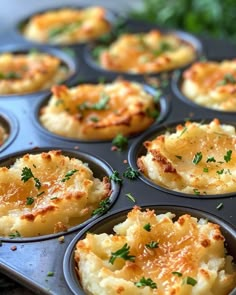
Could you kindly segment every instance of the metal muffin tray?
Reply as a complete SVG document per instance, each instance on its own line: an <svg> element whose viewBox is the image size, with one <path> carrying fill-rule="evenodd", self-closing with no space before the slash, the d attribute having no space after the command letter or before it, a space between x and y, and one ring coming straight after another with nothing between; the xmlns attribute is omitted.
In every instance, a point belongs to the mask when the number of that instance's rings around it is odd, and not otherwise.
<svg viewBox="0 0 236 295"><path fill-rule="evenodd" d="M214 222L219 223L226 238L228 249L236 261L235 243L236 237L236 221L235 206L236 194L211 196L212 197L186 196L168 191L149 184L141 177L134 180L130 180L123 177L123 182L120 187L113 183L115 190L110 207L104 215L94 217L80 227L76 227L59 235L49 235L38 238L16 239L0 239L0 271L11 278L38 294L53 294L57 295L84 294L73 272L73 250L76 242L91 227L91 231L98 232L102 230L111 231L113 224L124 219L124 214L135 205L142 207L154 208L158 212L171 211L177 214L188 212L197 217L205 217ZM134 162L135 154L140 152L137 147L141 140L176 122L183 122L187 117L193 120L218 118L222 121L235 122L235 114L216 111L189 104L179 98L173 90L171 81L174 71L151 76L159 86L162 92L159 108L164 109L163 117L144 132L129 139L127 149L123 151L113 150L111 141L82 141L53 135L45 130L39 123L38 116L40 106L44 104L50 94L49 90L27 95L9 95L0 97L0 120L8 129L10 136L0 151L0 165L9 165L13 159L26 151L34 153L43 150L59 149L66 153L76 155L92 162L96 167L96 175L101 176L116 170L122 176L127 167L135 166ZM76 72L68 85L75 85L84 81L97 81L102 78L111 81L121 74L102 71L97 67L92 67L86 61L86 45L74 45L65 48L61 46L57 48L45 45L44 50L61 52L63 57L67 55L68 60L74 64L73 68ZM231 43L201 37L198 42L202 47L201 51L207 58L213 56L217 58L217 54L232 57L236 49ZM33 48L38 46L20 37L17 27L11 27L11 32L6 32L6 42L10 42L8 35L12 37L14 48L22 47ZM156 27L133 20L127 20L126 29L132 31L146 31ZM147 75L124 75L124 78L147 84L151 81ZM126 196L129 192L134 196L135 202ZM64 235L64 241L62 244L57 237ZM231 294L236 294L236 289Z"/></svg>

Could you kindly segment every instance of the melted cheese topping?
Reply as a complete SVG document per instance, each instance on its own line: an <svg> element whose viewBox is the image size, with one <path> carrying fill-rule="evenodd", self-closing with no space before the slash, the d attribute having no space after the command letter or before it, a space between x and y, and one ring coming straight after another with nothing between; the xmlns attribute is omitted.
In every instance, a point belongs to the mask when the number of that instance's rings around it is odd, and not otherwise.
<svg viewBox="0 0 236 295"><path fill-rule="evenodd" d="M61 61L57 58L44 53L35 52L35 53L22 54L18 54L8 53L0 54L0 94L20 94L29 93L46 89L50 88L53 84L63 82L68 76L69 72L67 68L61 64Z"/></svg>
<svg viewBox="0 0 236 295"><path fill-rule="evenodd" d="M127 81L117 81L109 84L83 84L73 88L69 89L65 86L56 86L52 88L53 95L46 106L41 111L40 120L43 126L53 133L67 137L71 137L81 139L112 139L119 133L126 135L130 135L144 130L152 124L155 120L152 114L157 113L153 97L146 92L141 84Z"/></svg>
<svg viewBox="0 0 236 295"><path fill-rule="evenodd" d="M85 239L79 241L76 246L75 254L76 266L81 283L86 293L96 295L129 294L150 295L148 294L165 295L227 295L235 286L236 273L231 263L232 257L225 257L224 240L218 225L203 220L199 220L187 214L181 216L176 222L172 221L175 215L170 213L155 215L154 211L141 212L136 206L128 215L126 220L114 227L115 235L103 233L99 235L88 233ZM134 262L117 257L112 265L109 261L113 253L122 248L126 243L129 248L128 255L134 256ZM137 287L135 283L139 282L143 277L156 283L157 289L146 286ZM195 287L186 283L187 276L196 281ZM156 248L147 247L153 242L159 243ZM146 224L150 224L150 232L144 229ZM177 271L179 275L172 273Z"/></svg>
<svg viewBox="0 0 236 295"><path fill-rule="evenodd" d="M220 124L219 120L216 119L208 124L201 124L194 122L188 122L184 125L178 125L175 132L171 133L167 132L165 134L158 136L153 141L146 141L144 144L147 150L147 154L139 158L137 162L140 169L150 180L159 185L169 189L186 193L201 195L212 194L222 194L236 191L236 135L234 126Z"/></svg>
<svg viewBox="0 0 236 295"><path fill-rule="evenodd" d="M85 42L97 38L106 33L110 31L111 27L109 23L106 19L106 11L101 7L91 7L84 9L76 9L68 8L50 11L33 16L26 25L23 30L23 33L25 37L33 41L44 43L59 44L65 44Z"/></svg>
<svg viewBox="0 0 236 295"><path fill-rule="evenodd" d="M163 34L157 30L153 30L149 32L140 34L123 34L99 55L99 65L106 69L120 72L139 73L155 73L178 68L188 64L196 58L196 52L192 45L180 39L175 34Z"/></svg>
<svg viewBox="0 0 236 295"><path fill-rule="evenodd" d="M196 103L203 106L213 109L225 111L236 111L236 59L234 60L225 60L221 62L199 62L195 63L188 69L183 73L183 79L181 89L184 95L191 100Z"/></svg>
<svg viewBox="0 0 236 295"><path fill-rule="evenodd" d="M93 176L93 172L89 169L88 165L78 159L65 156L59 151L48 151L50 152L32 155L28 153L22 157L17 159L13 165L9 168L5 167L0 167L0 236L7 236L19 232L21 236L28 237L49 234L66 230L72 226L79 224L90 217L93 210L98 207L99 202L104 198L108 197L110 186L106 178L101 181ZM25 168L34 175L26 180L22 179ZM69 173L69 177L65 176Z"/></svg>
<svg viewBox="0 0 236 295"><path fill-rule="evenodd" d="M0 125L0 148L2 146L8 137L9 135L4 127Z"/></svg>

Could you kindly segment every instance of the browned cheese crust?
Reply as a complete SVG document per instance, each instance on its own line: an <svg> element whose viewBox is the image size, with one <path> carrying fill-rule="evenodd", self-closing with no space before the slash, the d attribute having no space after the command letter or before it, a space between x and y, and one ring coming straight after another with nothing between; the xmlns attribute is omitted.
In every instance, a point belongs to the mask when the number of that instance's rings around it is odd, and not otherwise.
<svg viewBox="0 0 236 295"><path fill-rule="evenodd" d="M54 86L52 89L53 95L46 106L41 109L40 120L42 125L50 131L61 136L70 137L81 139L112 139L119 133L128 136L142 131L149 127L155 120L153 116L157 112L153 97L145 91L141 84L124 80L119 80L112 83L104 84L82 84L76 87L70 89L65 86Z"/></svg>

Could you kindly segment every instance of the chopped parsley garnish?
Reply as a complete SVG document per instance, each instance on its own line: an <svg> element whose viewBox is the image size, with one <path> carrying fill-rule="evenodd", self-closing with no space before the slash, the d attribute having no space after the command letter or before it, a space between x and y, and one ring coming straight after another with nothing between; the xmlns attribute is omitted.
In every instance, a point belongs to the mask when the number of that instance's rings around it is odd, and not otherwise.
<svg viewBox="0 0 236 295"><path fill-rule="evenodd" d="M209 162L216 162L215 158L213 157L208 157L206 162L208 163Z"/></svg>
<svg viewBox="0 0 236 295"><path fill-rule="evenodd" d="M133 180L137 178L140 174L141 173L137 170L135 170L131 167L127 167L126 171L123 173L124 174L122 175L128 179Z"/></svg>
<svg viewBox="0 0 236 295"><path fill-rule="evenodd" d="M187 131L187 127L185 126L181 132L179 136L180 137Z"/></svg>
<svg viewBox="0 0 236 295"><path fill-rule="evenodd" d="M224 170L225 169L222 169L215 172L219 175L223 174Z"/></svg>
<svg viewBox="0 0 236 295"><path fill-rule="evenodd" d="M148 244L146 244L146 248L147 247L151 249L158 248L159 243L154 241L152 241Z"/></svg>
<svg viewBox="0 0 236 295"><path fill-rule="evenodd" d="M200 191L197 189L193 189L194 194L196 195L200 195Z"/></svg>
<svg viewBox="0 0 236 295"><path fill-rule="evenodd" d="M85 102L77 106L80 111L89 110L103 110L108 109L108 105L107 105L110 98L107 94L103 93L102 93L100 97L100 100L96 103L92 104Z"/></svg>
<svg viewBox="0 0 236 295"><path fill-rule="evenodd" d="M38 197L45 193L43 190L42 193L41 191L38 195L37 193L37 197Z"/></svg>
<svg viewBox="0 0 236 295"><path fill-rule="evenodd" d="M130 194L132 193L127 193L126 195L128 199L135 203L136 201L136 199Z"/></svg>
<svg viewBox="0 0 236 295"><path fill-rule="evenodd" d="M140 288L141 287L148 286L152 289L157 289L157 286L155 282L153 282L151 278L148 278L142 277L139 282L136 282L134 283L136 287Z"/></svg>
<svg viewBox="0 0 236 295"><path fill-rule="evenodd" d="M93 216L98 214L102 214L108 210L110 205L110 200L109 198L105 198L107 199L103 200L99 203L99 207L97 209L93 210L92 215Z"/></svg>
<svg viewBox="0 0 236 295"><path fill-rule="evenodd" d="M30 168L26 167L25 166L22 170L21 176L21 180L24 182L26 182L30 179L33 178L35 182L35 186L38 190L39 189L41 188L41 184L38 178L35 177L32 172Z"/></svg>
<svg viewBox="0 0 236 295"><path fill-rule="evenodd" d="M201 152L197 152L194 156L193 161L192 159L193 164L197 165L202 159L202 153Z"/></svg>
<svg viewBox="0 0 236 295"><path fill-rule="evenodd" d="M153 55L158 56L162 54L167 51L169 51L173 49L171 44L170 44L166 42L161 42L159 48L153 51Z"/></svg>
<svg viewBox="0 0 236 295"><path fill-rule="evenodd" d="M231 159L232 154L232 150L228 150L224 156L225 163L226 161L228 163Z"/></svg>
<svg viewBox="0 0 236 295"><path fill-rule="evenodd" d="M173 271L172 274L178 276L178 277L182 277L182 273L175 271Z"/></svg>
<svg viewBox="0 0 236 295"><path fill-rule="evenodd" d="M0 74L0 79L18 79L22 77L17 73L13 72L9 72L5 74L1 73Z"/></svg>
<svg viewBox="0 0 236 295"><path fill-rule="evenodd" d="M60 181L63 182L64 182L70 179L72 175L73 176L78 170L76 169L75 169L68 171L65 175L65 177Z"/></svg>
<svg viewBox="0 0 236 295"><path fill-rule="evenodd" d="M54 39L54 38L59 36L60 35L72 32L73 31L79 27L81 26L81 21L77 21L77 22L66 24L60 27L53 28L49 30L48 34L48 38L50 39Z"/></svg>
<svg viewBox="0 0 236 295"><path fill-rule="evenodd" d="M9 236L11 238L21 237L21 235L16 229L15 233L10 233Z"/></svg>
<svg viewBox="0 0 236 295"><path fill-rule="evenodd" d="M182 156L176 155L175 156L175 157L181 160L182 158Z"/></svg>
<svg viewBox="0 0 236 295"><path fill-rule="evenodd" d="M92 49L92 55L94 59L98 60L102 52L107 49L107 46L103 45L97 45L96 47Z"/></svg>
<svg viewBox="0 0 236 295"><path fill-rule="evenodd" d="M231 84L235 84L236 83L236 79L235 78L232 74L229 73L225 74L223 79L216 84L220 86L223 85L225 85L229 83Z"/></svg>
<svg viewBox="0 0 236 295"><path fill-rule="evenodd" d="M187 284L193 286L194 286L198 283L197 282L194 278L187 276L189 277L185 277L183 280L183 284Z"/></svg>
<svg viewBox="0 0 236 295"><path fill-rule="evenodd" d="M115 146L121 151L125 150L126 146L127 148L128 143L128 139L121 134L118 134L112 141L112 145Z"/></svg>
<svg viewBox="0 0 236 295"><path fill-rule="evenodd" d="M48 277L50 277L54 276L54 272L49 271L47 274Z"/></svg>
<svg viewBox="0 0 236 295"><path fill-rule="evenodd" d="M26 205L32 205L34 202L34 198L32 197L27 197L26 200Z"/></svg>
<svg viewBox="0 0 236 295"><path fill-rule="evenodd" d="M114 264L115 261L118 257L123 259L126 260L133 261L134 263L135 259L135 256L129 255L130 247L126 242L123 247L115 252L113 252L112 251L111 256L109 260L109 263Z"/></svg>
<svg viewBox="0 0 236 295"><path fill-rule="evenodd" d="M216 208L217 210L221 210L219 209L223 208L223 203L219 203Z"/></svg>
<svg viewBox="0 0 236 295"><path fill-rule="evenodd" d="M90 117L89 120L95 123L99 122L99 119L97 117L93 116L94 117Z"/></svg>
<svg viewBox="0 0 236 295"><path fill-rule="evenodd" d="M120 183L120 185L123 181L122 177L121 179L119 173L119 172L115 170L109 177L109 179L115 181L113 182Z"/></svg>
<svg viewBox="0 0 236 295"><path fill-rule="evenodd" d="M144 225L143 228L144 229L149 232L151 231L151 225L152 224L148 223Z"/></svg>
<svg viewBox="0 0 236 295"><path fill-rule="evenodd" d="M206 167L204 167L203 170L203 172L207 173L208 171L209 173L209 169Z"/></svg>

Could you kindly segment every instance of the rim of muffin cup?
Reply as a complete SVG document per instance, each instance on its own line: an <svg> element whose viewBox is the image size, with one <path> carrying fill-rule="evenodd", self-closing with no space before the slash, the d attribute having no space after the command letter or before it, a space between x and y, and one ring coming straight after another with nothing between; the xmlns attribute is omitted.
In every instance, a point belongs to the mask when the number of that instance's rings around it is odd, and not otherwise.
<svg viewBox="0 0 236 295"><path fill-rule="evenodd" d="M112 28L116 21L119 17L119 15L111 9L105 7L101 5L91 5L93 4L87 5L83 5L69 4L68 2L68 5L61 5L51 6L45 9L42 9L34 11L19 19L15 23L14 27L17 34L20 38L28 43L32 43L36 45L42 44L55 47L72 47L83 46L88 43L92 42L92 40L77 42L58 44L47 42L41 43L43 42L32 40L24 36L23 32L24 28L28 23L30 19L38 14L42 14L48 12L54 11L58 11L62 9L73 9L78 10L90 8L95 7L99 7L103 8L106 12L106 19L110 25L112 31ZM99 37L94 39L93 40L97 40Z"/></svg>
<svg viewBox="0 0 236 295"><path fill-rule="evenodd" d="M19 44L17 45L5 45L0 47L0 54L8 53L15 54L27 54L34 50L35 50L41 54L48 54L59 59L61 62L61 66L65 66L68 71L68 77L64 80L59 83L64 84L71 85L76 79L80 69L80 63L78 58L76 58L69 53L66 48L62 49L58 48L50 47L46 45L35 45L33 46L29 44ZM0 94L0 100L5 97L9 98L14 97L28 97L37 95L44 94L50 91L51 85L46 89L31 91L33 92L22 93Z"/></svg>
<svg viewBox="0 0 236 295"><path fill-rule="evenodd" d="M175 132L176 126L180 124L183 125L187 122L183 120L179 120L177 121L173 121L166 123L160 125L147 131L131 144L128 153L128 162L130 166L135 170L140 170L137 164L137 160L140 156L145 155L147 151L143 144L145 141L154 139L158 136L166 133L166 131L171 131ZM228 198L236 195L236 189L234 192L218 194L200 194L200 195L192 193L192 194L174 190L157 184L146 176L140 171L138 178L147 185L154 188L158 191L160 191L174 195L177 197L191 198L196 199L203 199ZM202 123L209 123L216 118L212 117L213 118L190 119L190 122ZM220 119L220 123L230 125L236 127L236 123L227 121Z"/></svg>
<svg viewBox="0 0 236 295"><path fill-rule="evenodd" d="M171 78L170 83L173 93L182 101L187 104L198 109L203 109L214 112L220 114L220 113L226 115L235 115L236 111L231 111L216 109L206 106L200 104L192 100L182 93L181 88L183 80L183 75L184 71L189 69L193 63L188 66L182 69L177 69L173 74ZM224 57L213 58L209 57L204 57L203 61L210 62L220 62L224 60L231 60L236 59L236 55L235 57L228 57L224 56ZM198 60L199 63L202 60Z"/></svg>
<svg viewBox="0 0 236 295"><path fill-rule="evenodd" d="M43 152L48 152L52 150L61 150L62 155L79 159L84 163L88 163L89 167L92 171L94 176L100 179L105 176L109 177L114 171L112 167L105 160L101 158L96 155L86 152L82 151L76 151L70 148L54 147L43 147L41 148L37 148L31 149L15 152L1 158L0 163L0 167L4 166L9 167L14 164L17 159L23 156L28 153L31 154L39 154ZM87 219L83 222L77 225L70 227L67 231L63 231L56 233L30 237L15 237L13 238L0 236L1 241L5 243L8 242L12 243L23 242L34 242L56 238L70 234L80 230L84 227L104 214L113 206L117 199L119 195L120 189L120 185L112 180L110 180L111 188L111 193L108 198L109 198L109 205L106 210L102 213L94 215Z"/></svg>
<svg viewBox="0 0 236 295"><path fill-rule="evenodd" d="M147 33L150 31L155 29L159 31L164 34L173 34L182 40L182 41L192 45L195 50L196 56L193 60L179 67L173 69L160 71L160 72L133 73L129 72L118 71L106 69L99 65L99 64L95 59L92 54L93 49L99 45L103 45L103 43L96 41L92 42L84 47L83 52L84 59L87 65L101 74L106 75L106 74L113 75L121 75L126 77L135 78L141 78L145 76L149 76L151 77L156 76L160 76L163 74L172 74L176 70L184 68L204 56L204 50L203 45L199 38L190 33L181 30L171 29L162 28L148 24L143 24L142 29L137 28L131 28L124 32L124 34L128 33L134 34L143 33ZM106 45L110 45L113 41L112 42ZM117 37L113 40L115 41Z"/></svg>
<svg viewBox="0 0 236 295"><path fill-rule="evenodd" d="M74 294L86 294L83 289L75 269L76 264L74 258L74 253L77 242L85 238L87 231L96 234L106 233L110 234L113 233L113 227L117 224L123 222L127 217L128 212L130 212L133 208L124 208L115 211L100 218L91 223L78 233L73 239L68 246L64 255L63 264L63 272L66 283L70 290ZM201 218L208 220L210 222L220 225L221 232L225 239L225 246L227 249L229 255L233 256L235 263L236 259L236 232L234 227L221 218L213 214L206 211L187 206L182 206L173 204L163 205L154 205L148 205L140 206L142 210L147 209L154 209L156 214L163 214L169 212L173 213L177 216L173 220L184 214L189 214L193 217L195 217L199 220ZM229 295L236 295L236 289L235 287Z"/></svg>
<svg viewBox="0 0 236 295"><path fill-rule="evenodd" d="M61 140L69 142L74 142L91 143L110 142L114 139L103 139L105 140L99 139L80 139L72 137L66 137L52 132L46 129L42 124L39 119L41 109L46 106L49 100L52 95L52 93L49 95L45 95L42 99L38 100L35 106L33 113L34 118L33 122L38 130L44 134L50 137ZM160 123L164 121L170 111L171 103L170 99L166 95L161 92L159 100L157 107L160 113L158 117L146 130L147 130L153 126L159 125ZM129 81L141 84L147 92L147 93L152 95L153 97L158 94L159 88L157 89L144 82L125 78L124 79ZM99 79L84 79L82 83L74 84L68 88L78 87L77 86L89 83L94 84L99 83ZM145 132L145 130L126 137L129 139L136 137ZM115 82L117 79L105 78L104 84L109 83Z"/></svg>
<svg viewBox="0 0 236 295"><path fill-rule="evenodd" d="M3 127L7 134L7 137L3 143L0 147L0 152L1 152L5 149L12 143L16 136L18 132L19 127L18 122L15 116L10 112L9 111L2 108L0 108L0 125Z"/></svg>

